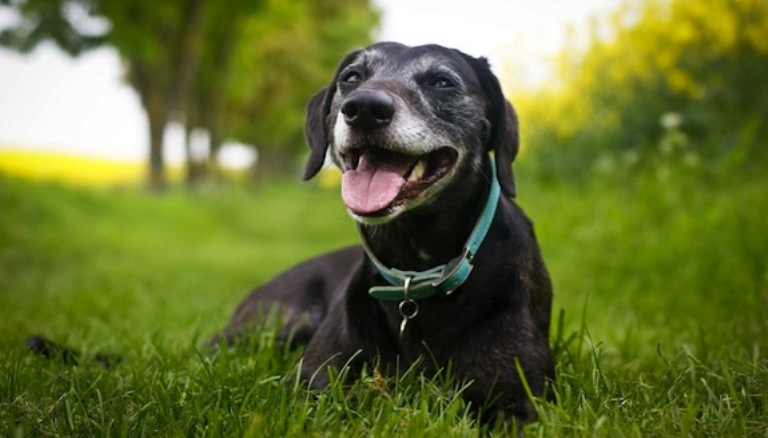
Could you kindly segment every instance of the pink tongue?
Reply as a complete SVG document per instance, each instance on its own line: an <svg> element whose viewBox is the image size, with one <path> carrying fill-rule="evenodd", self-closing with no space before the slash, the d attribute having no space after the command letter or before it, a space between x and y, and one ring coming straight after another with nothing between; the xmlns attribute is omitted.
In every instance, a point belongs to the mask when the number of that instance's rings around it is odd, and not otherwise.
<svg viewBox="0 0 768 438"><path fill-rule="evenodd" d="M357 169L345 171L342 180L342 198L346 206L355 213L372 213L384 209L396 198L405 181L404 176L410 167L412 158L404 156L389 156L384 159L380 157L371 157L367 151L361 156Z"/></svg>

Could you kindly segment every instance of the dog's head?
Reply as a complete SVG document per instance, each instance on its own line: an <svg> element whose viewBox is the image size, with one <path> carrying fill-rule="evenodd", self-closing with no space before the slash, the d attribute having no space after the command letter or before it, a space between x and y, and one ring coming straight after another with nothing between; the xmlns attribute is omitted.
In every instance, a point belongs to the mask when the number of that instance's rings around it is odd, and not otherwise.
<svg viewBox="0 0 768 438"><path fill-rule="evenodd" d="M332 161L343 171L342 197L352 217L363 223L384 223L405 212L434 202L464 174L482 169L488 152L494 152L499 181L504 192L512 198L516 193L511 164L518 152L518 124L514 110L504 97L499 83L484 58L475 58L456 50L434 45L410 47L394 43L379 43L347 55L341 63L330 85L315 95L308 106L305 132L311 151L304 177L308 180L320 170L328 152Z"/></svg>

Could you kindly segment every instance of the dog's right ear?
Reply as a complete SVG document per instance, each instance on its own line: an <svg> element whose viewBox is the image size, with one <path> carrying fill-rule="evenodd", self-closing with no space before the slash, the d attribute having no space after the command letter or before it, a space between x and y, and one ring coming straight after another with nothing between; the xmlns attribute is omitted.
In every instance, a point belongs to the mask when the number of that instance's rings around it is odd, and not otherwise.
<svg viewBox="0 0 768 438"><path fill-rule="evenodd" d="M308 180L318 173L324 164L327 150L327 141L325 121L327 115L326 108L326 97L330 87L322 89L314 95L307 106L305 128L305 133L306 139L310 148L310 155L305 167L303 179Z"/></svg>
<svg viewBox="0 0 768 438"><path fill-rule="evenodd" d="M512 164L517 155L519 148L519 122L515 111L511 104L506 100L497 77L493 73L485 60L485 67L477 70L483 87L490 101L490 114L492 126L489 147L494 151L498 177L502 189L505 194L513 199L516 195L516 186L512 168Z"/></svg>
<svg viewBox="0 0 768 438"><path fill-rule="evenodd" d="M498 79L491 70L486 58L476 58L459 52L472 67L477 75L483 90L488 100L488 116L491 127L490 137L488 141L488 149L494 151L498 178L502 191L511 198L516 197L516 187L512 167L512 163L516 157L519 149L519 127L518 120L515 110L505 97Z"/></svg>
<svg viewBox="0 0 768 438"><path fill-rule="evenodd" d="M336 71L330 85L316 93L310 101L307 108L305 127L305 133L306 139L310 148L310 155L305 167L304 180L308 180L317 174L324 164L328 147L329 133L327 130L327 123L335 93L340 72L353 61L362 50L355 50L345 56Z"/></svg>

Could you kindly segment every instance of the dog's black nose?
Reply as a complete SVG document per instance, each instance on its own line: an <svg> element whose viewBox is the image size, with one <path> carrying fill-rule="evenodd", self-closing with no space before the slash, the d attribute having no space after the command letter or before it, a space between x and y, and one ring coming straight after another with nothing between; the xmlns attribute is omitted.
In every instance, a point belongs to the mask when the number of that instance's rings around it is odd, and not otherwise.
<svg viewBox="0 0 768 438"><path fill-rule="evenodd" d="M370 90L360 90L349 95L344 101L341 107L341 111L347 124L352 127L367 130L373 129L388 125L391 121L395 111L394 100L390 95L382 91Z"/></svg>

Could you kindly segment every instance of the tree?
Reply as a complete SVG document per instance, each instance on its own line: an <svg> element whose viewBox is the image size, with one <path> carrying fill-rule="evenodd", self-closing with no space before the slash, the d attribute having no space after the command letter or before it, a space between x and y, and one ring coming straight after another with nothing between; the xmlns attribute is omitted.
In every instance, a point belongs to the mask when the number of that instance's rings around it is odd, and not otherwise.
<svg viewBox="0 0 768 438"><path fill-rule="evenodd" d="M196 124L210 131L212 168L216 169L216 154L225 138L235 139L259 147L259 174L264 175L294 171L295 155L305 152L303 136L304 108L310 97L321 87L327 84L341 56L350 49L370 43L370 30L378 19L366 0L296 0L288 2L279 0L265 0L256 7L244 0L226 0L227 6L221 9L222 19L218 27L213 27L203 52L203 59L192 109L187 113L195 114ZM248 13L230 14L248 7Z"/></svg>
<svg viewBox="0 0 768 438"><path fill-rule="evenodd" d="M150 134L149 183L153 189L162 189L165 183L162 143L164 128L171 117L177 117L186 102L190 84L196 73L202 35L202 20L206 2L202 0L184 0L174 3L137 0L121 2L89 0L3 0L4 4L14 7L20 14L22 21L15 28L5 29L0 34L0 43L24 51L30 50L43 40L51 39L68 54L76 55L102 44L109 44L115 47L126 62L127 79L138 93L148 117ZM76 25L73 10L93 18L105 18L110 24L107 32L91 36Z"/></svg>
<svg viewBox="0 0 768 438"><path fill-rule="evenodd" d="M209 135L209 163L198 163L193 160L188 149L187 156L188 183L194 184L211 172L218 174L218 165L217 154L226 137L225 111L230 100L231 92L230 87L233 70L233 59L243 37L243 28L250 19L261 20L265 19L266 1L238 0L221 0L211 5L206 21L206 34L201 53L200 69L193 85L192 93L186 107L186 126L188 133L197 128L206 130Z"/></svg>
<svg viewBox="0 0 768 438"><path fill-rule="evenodd" d="M128 2L100 1L98 12L104 15L112 24L109 40L127 61L129 81L139 94L149 119L150 135L149 181L153 189L162 189L165 183L163 155L163 133L168 122L172 119L183 120L183 111L189 98L190 87L196 75L200 57L203 34L203 17L207 2L203 0L183 0L174 4L146 0Z"/></svg>
<svg viewBox="0 0 768 438"><path fill-rule="evenodd" d="M13 7L19 12L22 21L14 27L0 31L0 44L27 52L43 40L51 39L69 54L76 55L102 44L114 45L125 62L128 82L137 90L149 120L150 136L149 183L152 188L162 189L165 183L162 142L164 128L171 119L186 124L189 129L198 126L211 132L213 155L225 137L240 138L260 144L293 145L300 136L303 105L309 95L304 84L319 85L318 76L330 70L326 54L348 48L350 41L368 42L370 28L377 21L366 0L331 0L326 2L266 0L221 0L217 2L202 0L178 0L174 2L158 2L150 0L0 0L0 4ZM94 34L77 26L77 15L106 19L110 23L105 31ZM241 111L257 110L251 115L243 115Z"/></svg>

